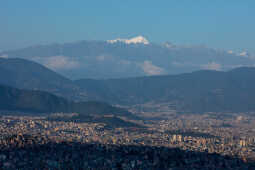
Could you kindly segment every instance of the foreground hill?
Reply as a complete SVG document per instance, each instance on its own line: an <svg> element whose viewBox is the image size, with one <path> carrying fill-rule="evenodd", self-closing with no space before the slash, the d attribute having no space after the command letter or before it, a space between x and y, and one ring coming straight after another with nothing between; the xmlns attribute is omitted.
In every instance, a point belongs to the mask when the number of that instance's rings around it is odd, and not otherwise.
<svg viewBox="0 0 255 170"><path fill-rule="evenodd" d="M158 103L163 102L167 102L171 103L173 108L179 111L192 112L225 112L229 111L234 112L242 112L255 111L255 68L238 68L228 72L212 71L199 71L187 74L183 74L170 76L160 76L146 77L122 79L96 80L86 79L76 81L76 84L85 90L87 90L99 99L120 104L140 104L148 102L153 102Z"/></svg>
<svg viewBox="0 0 255 170"><path fill-rule="evenodd" d="M9 87L0 85L0 110L18 111L36 113L54 113L58 112L71 113L76 112L74 113L79 113L82 115L91 115L95 116L96 115L100 116L109 115L132 117L132 114L127 111L123 109L111 106L105 103L97 102L80 102L78 103L69 101L61 97L58 97L47 92L35 91L25 90L21 90L14 88Z"/></svg>
<svg viewBox="0 0 255 170"><path fill-rule="evenodd" d="M0 84L2 84L23 89L47 91L54 94L66 97L70 99L77 99L86 98L86 94L80 92L78 87L70 80L43 66L35 62L22 59L16 59L18 58L10 59L0 58Z"/></svg>

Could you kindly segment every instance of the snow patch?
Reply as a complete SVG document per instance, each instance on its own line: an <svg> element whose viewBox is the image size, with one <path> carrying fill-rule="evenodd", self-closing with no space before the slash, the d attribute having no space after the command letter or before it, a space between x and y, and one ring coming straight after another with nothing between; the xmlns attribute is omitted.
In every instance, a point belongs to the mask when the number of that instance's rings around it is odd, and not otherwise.
<svg viewBox="0 0 255 170"><path fill-rule="evenodd" d="M139 36L129 39L124 39L118 38L114 40L107 40L107 42L112 44L115 43L122 42L120 43L131 44L141 44L148 45L149 43L149 42L145 37L141 36Z"/></svg>

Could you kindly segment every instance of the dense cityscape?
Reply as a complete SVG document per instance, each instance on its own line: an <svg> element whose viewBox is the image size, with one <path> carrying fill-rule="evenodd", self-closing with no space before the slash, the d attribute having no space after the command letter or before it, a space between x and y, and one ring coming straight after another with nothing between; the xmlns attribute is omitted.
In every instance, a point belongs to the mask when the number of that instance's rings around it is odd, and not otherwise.
<svg viewBox="0 0 255 170"><path fill-rule="evenodd" d="M136 127L120 128L112 128L103 123L90 123L58 121L51 121L48 116L13 116L9 115L0 117L0 128L1 138L0 143L1 147L0 162L3 169L28 167L23 163L19 163L20 160L14 156L9 157L22 147L26 148L35 145L43 146L51 143L55 147L64 143L69 143L77 145L90 145L94 147L108 147L113 149L117 147L129 149L136 148L144 147L153 148L165 148L175 152L183 152L191 154L195 154L194 159L201 158L200 154L205 155L209 157L216 154L217 159L224 160L217 168L230 168L232 166L240 170L240 166L244 168L252 167L255 156L255 130L253 126L255 122L255 118L252 114L212 113L202 115L194 114L187 115L183 114L169 113L168 119L162 120L153 120L148 118L136 121L140 126ZM130 158L126 155L128 151L122 159L131 159L125 163L118 164L120 160L116 160L116 169L125 169L124 166L133 168L142 166L153 168L152 164L146 164L142 159L139 165L139 158ZM53 160L49 158L41 165L49 168L56 167L61 168L61 161ZM165 162L158 161L155 166L163 166L177 168L184 168L186 163L180 163L169 165ZM71 117L77 115L76 113L71 114L57 113L49 117ZM90 163L81 166L96 168L103 164L100 163ZM109 165L105 164L104 166L110 168L114 163L114 159L109 158ZM194 160L194 168L197 166ZM212 165L207 169L213 169ZM192 161L192 157L187 161ZM185 162L190 166L190 162ZM201 160L198 160L200 166Z"/></svg>

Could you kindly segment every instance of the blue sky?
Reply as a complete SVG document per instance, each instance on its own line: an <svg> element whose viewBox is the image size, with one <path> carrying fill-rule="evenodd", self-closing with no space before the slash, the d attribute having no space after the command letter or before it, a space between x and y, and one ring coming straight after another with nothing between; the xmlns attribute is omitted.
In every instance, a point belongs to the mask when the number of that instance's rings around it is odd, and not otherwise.
<svg viewBox="0 0 255 170"><path fill-rule="evenodd" d="M4 50L8 49L24 47L32 45L59 42L69 42L83 40L102 40L113 39L118 37L127 38L141 34L153 42L161 42L168 41L179 44L194 45L206 45L210 47L236 50L245 49L255 52L255 0L162 0L158 1L154 0L127 0L125 1L117 0L30 0L16 1L12 0L1 0L0 5L0 49Z"/></svg>

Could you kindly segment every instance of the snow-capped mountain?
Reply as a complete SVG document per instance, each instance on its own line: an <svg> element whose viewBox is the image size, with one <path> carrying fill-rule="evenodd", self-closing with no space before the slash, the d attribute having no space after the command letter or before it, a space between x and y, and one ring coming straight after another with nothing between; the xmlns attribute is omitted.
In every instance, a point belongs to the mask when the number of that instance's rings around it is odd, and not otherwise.
<svg viewBox="0 0 255 170"><path fill-rule="evenodd" d="M149 43L149 42L145 37L141 36L139 36L129 39L124 39L118 38L114 40L107 40L108 43L116 43L120 42L128 44L143 44L148 45Z"/></svg>
<svg viewBox="0 0 255 170"><path fill-rule="evenodd" d="M98 41L82 41L70 43L59 44L39 45L15 50L5 51L0 53L0 58L22 58L32 60L39 63L72 79L91 78L98 79L115 78L134 77L150 75L172 74L176 74L204 69L225 71L242 66L255 66L255 55L246 50L239 51L229 49L229 51L221 49L210 48L205 46L179 45L169 42L159 44L150 42L145 38L140 36L129 39L122 39Z"/></svg>

